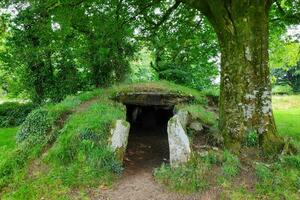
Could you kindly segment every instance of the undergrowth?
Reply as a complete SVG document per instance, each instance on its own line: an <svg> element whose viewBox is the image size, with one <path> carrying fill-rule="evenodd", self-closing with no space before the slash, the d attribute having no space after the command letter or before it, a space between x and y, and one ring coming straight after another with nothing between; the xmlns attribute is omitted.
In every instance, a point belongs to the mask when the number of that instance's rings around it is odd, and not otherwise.
<svg viewBox="0 0 300 200"><path fill-rule="evenodd" d="M173 169L169 164L164 164L159 168L156 169L154 175L156 180L160 183L165 185L168 189L179 192L184 193L189 193L200 192L204 190L209 188L209 186L216 184L214 179L220 178L224 178L229 179L235 177L239 172L240 163L238 158L234 155L227 151L221 152L210 151L201 154L197 153L193 155L189 162Z"/></svg>

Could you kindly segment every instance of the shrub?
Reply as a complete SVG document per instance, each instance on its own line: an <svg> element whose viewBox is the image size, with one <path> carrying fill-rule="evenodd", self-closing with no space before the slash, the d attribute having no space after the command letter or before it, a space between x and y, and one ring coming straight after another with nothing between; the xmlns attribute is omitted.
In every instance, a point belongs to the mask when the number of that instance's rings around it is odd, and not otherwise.
<svg viewBox="0 0 300 200"><path fill-rule="evenodd" d="M26 120L22 125L18 133L16 138L18 143L22 142L30 136L35 139L40 139L44 137L47 133L51 127L51 122L53 121L49 116L49 114L47 110L43 109L38 109L29 114Z"/></svg>
<svg viewBox="0 0 300 200"><path fill-rule="evenodd" d="M24 122L27 116L36 106L35 104L31 103L22 103L12 102L8 102L6 103L0 104L0 127L9 127L18 126Z"/></svg>
<svg viewBox="0 0 300 200"><path fill-rule="evenodd" d="M291 86L287 85L275 85L272 90L272 94L284 95L284 94L288 95L293 93L293 90Z"/></svg>

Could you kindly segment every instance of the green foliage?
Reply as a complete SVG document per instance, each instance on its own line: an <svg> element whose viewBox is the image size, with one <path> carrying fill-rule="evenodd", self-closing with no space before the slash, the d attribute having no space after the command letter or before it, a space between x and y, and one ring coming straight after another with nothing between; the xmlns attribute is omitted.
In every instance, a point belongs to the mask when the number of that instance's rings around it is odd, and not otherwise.
<svg viewBox="0 0 300 200"><path fill-rule="evenodd" d="M295 92L299 92L300 90L300 60L296 66L292 66L287 69L284 68L272 69L272 74L275 80L274 79L275 88L278 84L279 86L283 85L287 85L291 87L294 93ZM287 92L291 93L289 88L289 91Z"/></svg>
<svg viewBox="0 0 300 200"><path fill-rule="evenodd" d="M135 54L133 60L132 59L130 63L131 69L131 73L129 77L127 78L131 81L129 82L134 82L153 81L157 81L158 79L159 78L157 73L150 65L153 60L151 53L152 52L148 49L144 48Z"/></svg>
<svg viewBox="0 0 300 200"><path fill-rule="evenodd" d="M270 55L270 64L272 68L279 68L288 69L289 67L296 66L298 62L299 60L300 62L300 44L297 42L291 42L283 43L285 42L279 40L277 44L279 44L281 45L277 45L276 48L274 46L274 50Z"/></svg>
<svg viewBox="0 0 300 200"><path fill-rule="evenodd" d="M207 96L218 97L220 96L220 88L216 86L212 87L210 87L203 90L201 90L201 94L202 93Z"/></svg>
<svg viewBox="0 0 300 200"><path fill-rule="evenodd" d="M298 155L291 155L287 156L283 156L280 158L282 163L284 166L293 168L298 169L300 168L300 156Z"/></svg>
<svg viewBox="0 0 300 200"><path fill-rule="evenodd" d="M292 94L293 92L293 88L292 90L291 86L287 85L275 85L272 90L272 93L275 94L283 95L284 94Z"/></svg>
<svg viewBox="0 0 300 200"><path fill-rule="evenodd" d="M256 147L258 145L259 137L258 139L258 135L255 131L251 131L246 135L245 142L246 146L251 147Z"/></svg>
<svg viewBox="0 0 300 200"><path fill-rule="evenodd" d="M155 30L155 36L150 38L151 45L150 48L153 49L153 55L154 59L151 63L152 68L156 71L160 79L167 80L193 88L201 90L208 87L212 84L212 80L218 75L217 62L217 56L219 49L217 39L210 24L206 18L201 15L199 11L181 5L179 8L175 10L173 15L157 30ZM168 6L162 3L162 7ZM155 18L158 16L152 16Z"/></svg>
<svg viewBox="0 0 300 200"><path fill-rule="evenodd" d="M22 142L30 137L30 139L36 140L40 140L45 139L46 134L48 133L52 125L53 121L54 120L49 117L49 114L47 110L43 109L38 109L29 114L25 121L22 125L17 135L17 142L21 143Z"/></svg>
<svg viewBox="0 0 300 200"><path fill-rule="evenodd" d="M0 127L11 127L20 125L25 119L28 114L36 107L34 104L30 103L25 103L9 102L5 102L7 103L0 104Z"/></svg>
<svg viewBox="0 0 300 200"><path fill-rule="evenodd" d="M17 14L13 17L11 12L4 13L7 18L7 23L6 36L3 40L4 48L0 50L0 75L3 74L4 78L0 78L0 86L6 91L10 93L20 93L24 92L35 102L39 103L51 101L58 102L65 98L68 94L74 94L78 91L95 87L106 86L122 81L130 70L129 67L129 60L133 55L135 47L131 39L133 32L132 21L130 20L129 5L125 2L96 0L98 1L83 1L74 7L74 2L61 2L52 7L50 1L29 1L28 6L22 2L14 4L8 2L7 7L11 7L16 9ZM104 9L100 12L99 13L99 9Z"/></svg>

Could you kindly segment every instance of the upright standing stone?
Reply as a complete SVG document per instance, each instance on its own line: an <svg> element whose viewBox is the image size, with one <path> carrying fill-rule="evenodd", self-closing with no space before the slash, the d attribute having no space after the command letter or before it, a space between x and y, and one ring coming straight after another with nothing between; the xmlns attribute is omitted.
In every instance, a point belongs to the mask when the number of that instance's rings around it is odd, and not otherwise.
<svg viewBox="0 0 300 200"><path fill-rule="evenodd" d="M188 113L186 112L182 112L180 111L168 121L168 138L169 142L170 158L170 163L172 167L176 167L179 165L188 161L190 157L191 151L189 140L187 135L186 134L186 127L188 119Z"/></svg>
<svg viewBox="0 0 300 200"><path fill-rule="evenodd" d="M126 148L128 143L128 139L130 127L130 125L127 121L123 120L117 120L114 125L114 126L111 130L111 146L114 151L115 151L117 156L120 161L124 161L123 160L126 150Z"/></svg>

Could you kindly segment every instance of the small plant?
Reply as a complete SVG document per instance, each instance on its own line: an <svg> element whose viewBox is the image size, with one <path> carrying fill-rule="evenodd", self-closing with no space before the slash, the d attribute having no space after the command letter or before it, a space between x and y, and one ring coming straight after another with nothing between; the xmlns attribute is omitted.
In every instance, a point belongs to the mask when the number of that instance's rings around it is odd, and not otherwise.
<svg viewBox="0 0 300 200"><path fill-rule="evenodd" d="M99 141L99 137L92 129L88 128L84 128L81 132L80 130L79 138L80 136L80 140L89 140L93 142L95 142Z"/></svg>
<svg viewBox="0 0 300 200"><path fill-rule="evenodd" d="M220 165L222 162L221 155L216 152L211 151L207 152L207 154L201 155L200 155L202 160L206 163L209 163L211 165Z"/></svg>
<svg viewBox="0 0 300 200"><path fill-rule="evenodd" d="M246 146L250 147L254 147L258 145L258 139L259 141L258 135L255 131L251 131L246 135L245 142Z"/></svg>

